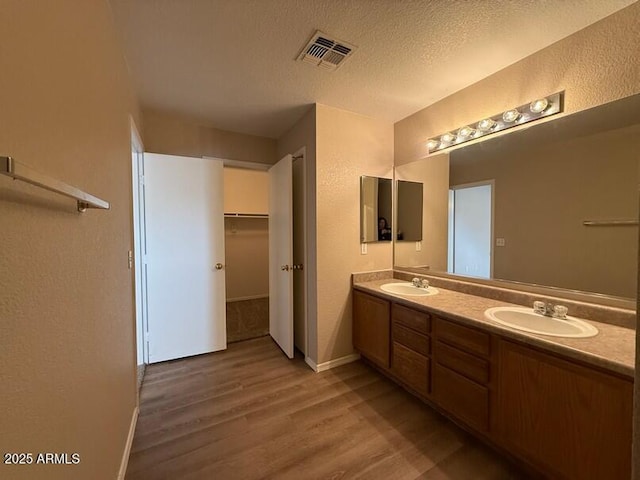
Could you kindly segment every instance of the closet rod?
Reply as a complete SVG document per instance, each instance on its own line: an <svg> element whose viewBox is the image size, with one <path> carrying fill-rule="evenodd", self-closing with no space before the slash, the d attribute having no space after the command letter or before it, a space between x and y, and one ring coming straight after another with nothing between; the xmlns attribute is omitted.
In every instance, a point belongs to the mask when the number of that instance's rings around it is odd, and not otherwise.
<svg viewBox="0 0 640 480"><path fill-rule="evenodd" d="M639 225L637 220L589 220L587 221L583 221L583 226L635 226Z"/></svg>
<svg viewBox="0 0 640 480"><path fill-rule="evenodd" d="M79 212L84 212L87 208L106 209L110 209L110 203L89 194L77 188L38 172L29 167L14 160L12 157L0 156L0 173L9 176L15 180L19 180L42 188L57 193L73 198L77 201L77 207Z"/></svg>

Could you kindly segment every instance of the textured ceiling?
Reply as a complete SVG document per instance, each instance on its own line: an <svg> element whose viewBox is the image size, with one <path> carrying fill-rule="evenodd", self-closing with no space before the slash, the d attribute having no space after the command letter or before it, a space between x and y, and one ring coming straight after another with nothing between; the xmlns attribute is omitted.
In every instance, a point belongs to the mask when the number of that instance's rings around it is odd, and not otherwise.
<svg viewBox="0 0 640 480"><path fill-rule="evenodd" d="M373 117L395 122L634 2L630 0L506 0L498 2L486 0L136 0L110 0L123 41L134 84L142 106L194 117L207 124L221 129L276 138L286 132L300 117L311 103L321 103ZM359 47L351 59L336 71L329 72L295 60L316 29Z"/></svg>

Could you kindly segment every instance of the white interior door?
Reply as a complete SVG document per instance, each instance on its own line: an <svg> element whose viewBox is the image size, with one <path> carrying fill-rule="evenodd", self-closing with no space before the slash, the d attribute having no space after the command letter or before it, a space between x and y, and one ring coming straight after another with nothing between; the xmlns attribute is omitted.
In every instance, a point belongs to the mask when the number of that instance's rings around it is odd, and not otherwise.
<svg viewBox="0 0 640 480"><path fill-rule="evenodd" d="M269 169L269 315L270 335L289 358L293 358L294 354L293 301L293 227L292 172L292 156L288 155Z"/></svg>
<svg viewBox="0 0 640 480"><path fill-rule="evenodd" d="M224 259L223 166L220 160L183 157L145 153L145 187L149 348L149 359L151 363L226 349L226 319Z"/></svg>

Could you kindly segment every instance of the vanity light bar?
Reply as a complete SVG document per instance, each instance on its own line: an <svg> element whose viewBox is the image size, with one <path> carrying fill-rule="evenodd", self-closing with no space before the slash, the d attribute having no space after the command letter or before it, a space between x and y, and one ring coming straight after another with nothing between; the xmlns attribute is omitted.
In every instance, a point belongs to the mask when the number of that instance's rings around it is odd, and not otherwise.
<svg viewBox="0 0 640 480"><path fill-rule="evenodd" d="M429 139L427 145L429 154L441 151L454 146L507 129L553 115L563 111L564 92L559 92L548 96L537 99L531 102L464 126Z"/></svg>

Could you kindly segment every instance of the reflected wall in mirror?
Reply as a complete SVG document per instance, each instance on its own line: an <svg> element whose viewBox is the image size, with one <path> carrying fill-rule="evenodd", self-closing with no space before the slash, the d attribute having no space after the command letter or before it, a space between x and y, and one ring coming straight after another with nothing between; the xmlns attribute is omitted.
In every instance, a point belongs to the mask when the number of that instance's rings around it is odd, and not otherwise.
<svg viewBox="0 0 640 480"><path fill-rule="evenodd" d="M401 241L421 241L423 233L422 229L423 209L423 184L420 182L414 182L402 180L398 180L396 191L396 206L397 210L396 219L396 240Z"/></svg>
<svg viewBox="0 0 640 480"><path fill-rule="evenodd" d="M483 261L470 245L449 248L461 228L451 213L450 192L463 185L492 184L493 202L489 278L602 294L632 299L636 297L638 232L638 193L640 158L640 94L462 148L396 167L396 178L425 182L423 220L425 224L422 251L418 252L399 241L394 246L394 265L398 268L430 268L430 272L443 272L474 276L474 267ZM454 258L464 254L467 258L468 271L454 270ZM604 222L599 226L588 226L583 222L593 221ZM617 226L613 220L632 221Z"/></svg>
<svg viewBox="0 0 640 480"><path fill-rule="evenodd" d="M391 241L392 237L392 228L391 224L392 212L392 180L378 177L362 176L360 186L360 227L361 243L367 243L381 241Z"/></svg>

